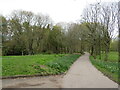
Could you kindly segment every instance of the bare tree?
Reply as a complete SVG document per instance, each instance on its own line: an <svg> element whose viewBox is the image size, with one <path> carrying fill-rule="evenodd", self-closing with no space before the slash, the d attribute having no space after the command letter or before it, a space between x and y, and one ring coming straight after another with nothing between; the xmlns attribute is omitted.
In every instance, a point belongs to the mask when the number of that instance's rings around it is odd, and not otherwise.
<svg viewBox="0 0 120 90"><path fill-rule="evenodd" d="M97 4L92 4L87 8L85 9L84 16L83 18L86 23L86 25L89 31L89 34L88 35L90 39L91 37L90 41L91 39L90 45L91 43L91 55L95 56L93 57L96 58L97 52L97 50L95 49L99 48L99 49L101 48L97 46L101 46L96 44L99 44L97 42L98 36L96 35L100 34L98 27L98 20L100 11L99 6L100 8L100 3L95 3Z"/></svg>
<svg viewBox="0 0 120 90"><path fill-rule="evenodd" d="M114 35L113 33L115 30L116 19L118 18L116 18L117 14L117 3L95 3L97 4L92 4L87 8L84 10L84 16L83 18L86 23L86 27L87 26L89 30L89 34L88 35L91 39L91 55L95 56L93 57L96 58L96 55L100 55L100 59L101 57L101 50L104 50L105 52L105 60L109 59L108 58L108 56L110 45L111 39L112 39ZM105 46L102 46L103 45Z"/></svg>
<svg viewBox="0 0 120 90"><path fill-rule="evenodd" d="M119 7L118 12L118 23L119 35L118 37L119 41L118 46L119 56L119 60L118 60L120 63L120 0L118 3L118 9Z"/></svg>
<svg viewBox="0 0 120 90"><path fill-rule="evenodd" d="M117 8L117 3L113 2L115 3L107 3L101 4L101 14L100 19L101 17L100 21L101 20L100 22L103 26L102 30L104 38L103 41L104 41L105 53L105 59L107 62L108 58L108 55L110 47L110 44L112 39L114 35L115 34L113 34L115 30L115 26L117 17L117 12L118 8L117 10L118 6Z"/></svg>

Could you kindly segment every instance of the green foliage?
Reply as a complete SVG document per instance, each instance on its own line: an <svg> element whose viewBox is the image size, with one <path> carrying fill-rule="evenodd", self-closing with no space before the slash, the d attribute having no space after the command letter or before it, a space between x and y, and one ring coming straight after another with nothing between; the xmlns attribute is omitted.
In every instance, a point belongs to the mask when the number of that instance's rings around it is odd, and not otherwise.
<svg viewBox="0 0 120 90"><path fill-rule="evenodd" d="M84 38L81 32L83 31L81 27L85 25L80 26L79 24L73 24L69 26L66 25L68 24L64 25L68 27L65 28L69 28L66 30L63 26L58 24L54 25L53 26L52 21L49 17L49 16L39 14L37 15L31 12L25 11L15 11L6 19L3 15L2 18L2 22L5 23L1 29L2 31L3 44L2 42L3 48L3 54L4 56L11 55L30 55L42 53L46 53L50 54L55 53L71 53L78 52L82 52L85 50L81 50L84 48L83 42L81 46L81 42L84 41ZM80 42L79 38L82 37L82 39ZM10 17L12 18L9 18Z"/></svg>
<svg viewBox="0 0 120 90"><path fill-rule="evenodd" d="M112 51L118 51L118 40L114 40L111 42L110 49Z"/></svg>
<svg viewBox="0 0 120 90"><path fill-rule="evenodd" d="M3 72L3 76L7 76L7 75L9 76L14 75L33 74L35 73L36 69L33 68L35 68L34 65L43 65L47 62L50 61L54 61L57 57L58 59L59 55L53 55L55 54L51 55L44 55L40 54L42 55L37 55L23 56L3 56L2 59L3 57L2 63L3 67L2 65Z"/></svg>
<svg viewBox="0 0 120 90"><path fill-rule="evenodd" d="M48 62L46 65L58 71L56 72L58 73L62 73L69 69L71 65L79 56L80 55L67 55L67 56L56 59L54 62Z"/></svg>
<svg viewBox="0 0 120 90"><path fill-rule="evenodd" d="M108 61L117 62L118 60L118 52L109 52L108 55ZM101 54L101 60L104 60L105 56L105 54ZM99 59L99 55L98 54L97 59Z"/></svg>
<svg viewBox="0 0 120 90"><path fill-rule="evenodd" d="M115 53L116 52L111 52L109 55L109 59L111 56L111 60L110 58L111 61L107 61L96 59L95 59L91 56L90 55L90 59L93 65L102 72L110 78L115 81L118 82L120 82L120 81L118 81L119 69L120 66L118 65L120 65L117 61L117 57L113 57L115 55L116 56L117 52Z"/></svg>
<svg viewBox="0 0 120 90"><path fill-rule="evenodd" d="M42 75L57 74L67 71L70 66L79 56L80 55L59 54L39 54L41 55L37 55L23 56L3 56L2 63L2 75L4 76L8 76L23 75L35 75L37 74Z"/></svg>
<svg viewBox="0 0 120 90"><path fill-rule="evenodd" d="M118 67L118 62L108 62L100 60L93 60L93 57L92 60L91 60L93 64L94 64L102 68L104 68L110 72L113 73L117 73L117 75L119 70Z"/></svg>

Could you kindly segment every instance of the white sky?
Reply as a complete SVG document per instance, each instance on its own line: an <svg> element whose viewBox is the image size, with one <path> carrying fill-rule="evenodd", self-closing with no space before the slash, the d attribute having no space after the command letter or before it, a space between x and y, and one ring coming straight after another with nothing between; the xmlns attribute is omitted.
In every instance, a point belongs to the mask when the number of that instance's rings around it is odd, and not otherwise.
<svg viewBox="0 0 120 90"><path fill-rule="evenodd" d="M86 6L87 5L93 3L97 1L101 1L99 0L0 0L0 14L4 15L4 16L8 15L14 10L21 10L32 11L32 12L37 14L38 13L48 14L52 19L55 23L62 22L74 22L79 19L80 19L80 15L81 15L83 10ZM112 1L110 0L100 0L103 1ZM113 0L115 1L117 0Z"/></svg>

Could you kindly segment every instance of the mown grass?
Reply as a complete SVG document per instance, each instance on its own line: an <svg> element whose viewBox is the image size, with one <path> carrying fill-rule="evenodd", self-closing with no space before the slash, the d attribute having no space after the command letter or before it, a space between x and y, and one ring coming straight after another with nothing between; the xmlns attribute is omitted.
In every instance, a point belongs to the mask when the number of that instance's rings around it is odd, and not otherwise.
<svg viewBox="0 0 120 90"><path fill-rule="evenodd" d="M104 56L106 55L102 54L102 58L101 61L98 57L100 56L97 57L97 59L95 59L91 56L90 55L90 59L93 65L107 76L111 79L118 83L120 83L120 80L118 80L119 74L119 66L120 64L118 64L118 53L116 52L110 52L108 58L109 56L108 61L104 61Z"/></svg>
<svg viewBox="0 0 120 90"><path fill-rule="evenodd" d="M65 72L70 66L80 55L64 54L56 54L44 55L40 54L40 55L23 56L3 56L2 59L2 76L9 76L24 75L44 75L57 74Z"/></svg>
<svg viewBox="0 0 120 90"><path fill-rule="evenodd" d="M109 52L108 57L108 61L117 62L118 62L118 52ZM105 56L105 54L101 54L101 60L104 60ZM97 59L99 59L99 56L97 56Z"/></svg>

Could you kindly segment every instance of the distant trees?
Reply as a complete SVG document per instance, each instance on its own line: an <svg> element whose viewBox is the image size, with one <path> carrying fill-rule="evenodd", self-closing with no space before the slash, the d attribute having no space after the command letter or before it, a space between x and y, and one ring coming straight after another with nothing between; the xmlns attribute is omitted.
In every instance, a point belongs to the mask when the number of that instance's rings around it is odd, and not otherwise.
<svg viewBox="0 0 120 90"><path fill-rule="evenodd" d="M1 26L2 33L2 37L3 55L27 55L43 53L72 53L79 52L83 53L84 51L84 44L83 40L84 38L82 34L85 32L81 30L83 25L72 23L74 24L66 24L66 27L63 27L60 23L55 25L52 24L52 21L49 16L47 16L40 14L35 15L34 13L26 11L13 11L11 15L10 16L6 18L4 16L0 16L2 17L2 28ZM67 28L66 30L64 29Z"/></svg>
<svg viewBox="0 0 120 90"><path fill-rule="evenodd" d="M105 54L105 59L107 62L108 58L108 54L110 50L110 44L112 39L114 35L113 33L114 33L116 26L117 21L118 9L117 3L95 3L97 4L92 4L87 8L85 9L84 13L83 20L86 24L86 26L88 29L88 35L90 39L90 43L88 42L90 45L91 56L92 55L93 55L95 59L97 54L98 55L99 55L101 59L101 52L104 52Z"/></svg>
<svg viewBox="0 0 120 90"><path fill-rule="evenodd" d="M44 51L45 51L48 41L49 32L51 28L50 28L49 24L50 22L51 24L50 19L48 16L38 15L33 14L35 13L24 11L14 11L11 15L9 19L7 19L3 16L1 16L2 18L2 24L3 24L1 29L2 31L2 35L3 55L16 55L31 54L40 53Z"/></svg>
<svg viewBox="0 0 120 90"><path fill-rule="evenodd" d="M69 45L68 46L69 52L71 53L76 52L83 53L85 50L85 45L86 47L85 41L85 37L86 33L87 33L85 28L84 25L85 24L80 24L74 23L69 26L67 36Z"/></svg>
<svg viewBox="0 0 120 90"><path fill-rule="evenodd" d="M107 62L108 58L108 54L110 50L114 51L118 51L116 44L119 42L115 40L114 41L112 40L116 26L118 13L118 8L117 3L97 3L95 4L88 5L90 6L84 10L82 22L78 23L59 23L55 25L52 24L52 21L50 17L46 15L39 14L35 14L31 12L25 11L13 11L11 15L8 17L0 16L1 20L2 20L2 24L0 28L2 31L2 39L3 55L26 55L44 53L82 53L85 51L90 52L90 53L95 59L98 54L100 59L101 59L101 53L105 53L105 59Z"/></svg>

